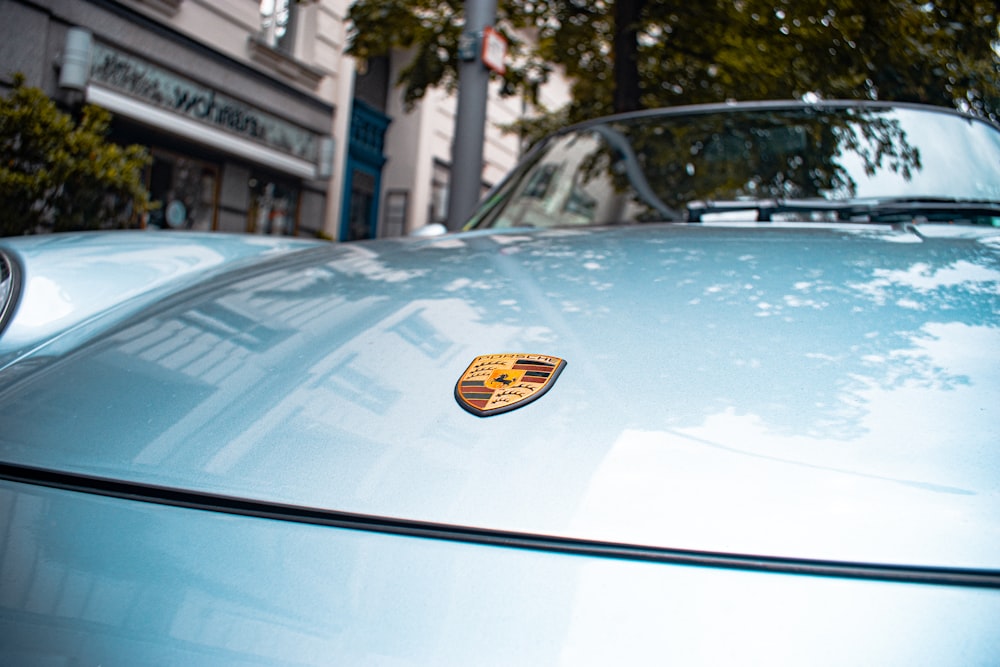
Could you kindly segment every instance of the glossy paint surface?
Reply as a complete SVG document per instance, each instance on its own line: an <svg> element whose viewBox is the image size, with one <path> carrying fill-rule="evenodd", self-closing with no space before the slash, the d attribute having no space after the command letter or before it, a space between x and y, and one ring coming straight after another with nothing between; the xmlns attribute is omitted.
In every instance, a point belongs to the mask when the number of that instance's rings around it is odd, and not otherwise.
<svg viewBox="0 0 1000 667"><path fill-rule="evenodd" d="M1000 241L995 230L969 227L775 226L653 226L540 233L476 233L420 241L332 246L321 256L309 253L163 299L154 309L115 321L109 335L55 356L40 353L0 374L0 455L7 462L241 497L373 515L654 546L769 556L996 569L1000 563L1000 419ZM483 420L462 410L453 399L454 384L475 356L509 352L547 354L567 360L567 366L549 393L524 408Z"/></svg>
<svg viewBox="0 0 1000 667"><path fill-rule="evenodd" d="M24 288L19 300L17 317L0 338L0 368L36 345L52 344L53 339L112 308L127 312L155 301L158 293L174 290L234 264L307 247L309 243L295 239L226 235L159 234L150 232L128 232L106 233L91 232L80 234L40 235L21 238L9 247L17 249L13 257L25 271L21 278Z"/></svg>
<svg viewBox="0 0 1000 667"><path fill-rule="evenodd" d="M0 664L28 667L51 665L527 665L692 664L842 665L849 664L966 666L991 664L1000 653L995 621L1000 615L1000 591L778 575L559 555L392 536L239 517L0 483Z"/></svg>

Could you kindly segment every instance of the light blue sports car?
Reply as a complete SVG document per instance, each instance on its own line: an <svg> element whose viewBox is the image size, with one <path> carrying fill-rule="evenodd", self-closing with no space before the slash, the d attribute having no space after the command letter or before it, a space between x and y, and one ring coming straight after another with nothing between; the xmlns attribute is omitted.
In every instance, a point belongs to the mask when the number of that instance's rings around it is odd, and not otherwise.
<svg viewBox="0 0 1000 667"><path fill-rule="evenodd" d="M540 143L493 192L461 233L349 244L143 231L24 237L0 242L0 665L997 665L1000 654L1000 129L952 111L900 104L819 102L714 105L617 116L570 128Z"/></svg>

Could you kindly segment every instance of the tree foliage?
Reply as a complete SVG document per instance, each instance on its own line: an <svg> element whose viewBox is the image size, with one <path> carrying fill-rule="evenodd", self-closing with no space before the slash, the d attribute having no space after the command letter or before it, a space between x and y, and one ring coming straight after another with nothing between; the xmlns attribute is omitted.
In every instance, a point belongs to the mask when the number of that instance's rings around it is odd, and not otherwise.
<svg viewBox="0 0 1000 667"><path fill-rule="evenodd" d="M616 111L703 102L799 98L812 95L825 98L874 99L921 102L956 107L995 119L1000 115L1000 59L996 51L1000 8L991 0L707 0L499 0L497 26L511 44L512 62L504 79L507 92L521 91L531 99L555 66L561 68L572 82L572 100L562 119L577 120ZM398 79L408 103L421 99L428 87L453 85L456 77L458 40L462 30L462 0L356 0L349 13L352 24L349 53L364 59L407 48L415 55Z"/></svg>
<svg viewBox="0 0 1000 667"><path fill-rule="evenodd" d="M0 97L0 236L18 235L43 230L62 231L122 227L134 224L149 207L149 195L142 182L142 171L151 161L145 148L138 146L123 147L106 140L111 118L109 112L92 105L84 105L78 122L58 108L40 89L26 86L22 75L15 75L12 92L6 97Z"/></svg>

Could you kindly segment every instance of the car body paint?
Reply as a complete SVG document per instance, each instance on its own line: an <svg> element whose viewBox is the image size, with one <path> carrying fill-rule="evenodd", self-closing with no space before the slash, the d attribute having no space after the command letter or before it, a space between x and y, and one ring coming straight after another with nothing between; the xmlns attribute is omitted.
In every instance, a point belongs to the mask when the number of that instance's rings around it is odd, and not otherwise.
<svg viewBox="0 0 1000 667"><path fill-rule="evenodd" d="M995 231L924 238L912 230L856 226L753 229L667 225L539 234L481 234L399 244L331 246L327 254L294 257L244 277L232 274L219 288L184 291L63 356L33 357L22 375L14 365L0 394L5 420L0 446L4 461L25 465L350 513L650 546L772 556L955 567L995 567L1000 541L997 433L980 419L1000 396L1000 329L996 327L1000 287ZM569 366L549 393L526 407L484 421L461 410L452 397L454 384L477 355L515 351L557 355Z"/></svg>

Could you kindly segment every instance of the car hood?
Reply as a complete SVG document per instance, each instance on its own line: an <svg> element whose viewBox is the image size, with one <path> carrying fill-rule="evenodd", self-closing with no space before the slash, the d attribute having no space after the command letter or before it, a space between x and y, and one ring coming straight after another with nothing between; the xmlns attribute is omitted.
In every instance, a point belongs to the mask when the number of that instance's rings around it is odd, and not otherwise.
<svg viewBox="0 0 1000 667"><path fill-rule="evenodd" d="M215 274L146 303L90 319L70 350L40 348L0 373L0 458L14 465L301 507L424 522L673 549L856 562L1000 568L1000 238L994 230L952 226L670 225L542 232L473 233L430 239L320 246ZM525 407L482 419L458 407L454 385L476 356L497 353L544 354L566 359L566 367L547 393Z"/></svg>
<svg viewBox="0 0 1000 667"><path fill-rule="evenodd" d="M18 301L19 315L0 335L0 369L39 346L73 347L76 342L61 340L64 334L80 330L91 319L116 310L123 315L134 311L187 284L203 280L216 273L269 256L293 251L311 244L307 241L289 238L223 234L203 235L186 233L166 234L133 231L129 232L37 235L6 241L14 251L12 258L25 269L19 281L25 285Z"/></svg>

